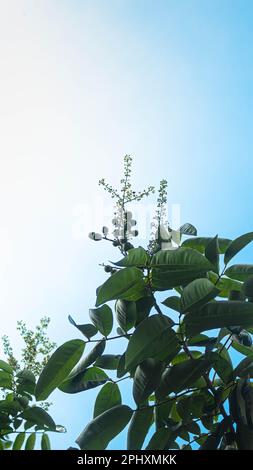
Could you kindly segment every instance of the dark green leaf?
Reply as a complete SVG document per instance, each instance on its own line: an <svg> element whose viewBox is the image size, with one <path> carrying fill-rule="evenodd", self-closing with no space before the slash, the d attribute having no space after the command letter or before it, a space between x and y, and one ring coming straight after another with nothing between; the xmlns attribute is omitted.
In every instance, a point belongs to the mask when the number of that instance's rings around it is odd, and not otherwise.
<svg viewBox="0 0 253 470"><path fill-rule="evenodd" d="M144 441L152 423L153 419L153 407L146 407L135 411L133 415L128 429L127 442L127 450L139 450L142 448Z"/></svg>
<svg viewBox="0 0 253 470"><path fill-rule="evenodd" d="M115 437L123 430L130 420L133 413L132 409L125 405L117 405L98 416L87 425L83 431L79 436L76 441L76 442L82 450L102 450L106 448L111 440Z"/></svg>
<svg viewBox="0 0 253 470"><path fill-rule="evenodd" d="M209 301L213 299L219 294L219 290L213 285L213 283L206 278L201 278L193 281L186 286L183 291L181 298L181 311L184 313L188 312L205 304Z"/></svg>
<svg viewBox="0 0 253 470"><path fill-rule="evenodd" d="M186 223L182 225L179 230L182 236L183 235L190 235L197 236L197 230L193 225L189 223Z"/></svg>
<svg viewBox="0 0 253 470"><path fill-rule="evenodd" d="M28 438L25 445L25 450L34 450L35 445L36 441L36 433L32 433Z"/></svg>
<svg viewBox="0 0 253 470"><path fill-rule="evenodd" d="M251 264L235 264L226 269L225 274L227 276L230 278L238 280L243 282L247 280L249 277L253 276L253 265Z"/></svg>
<svg viewBox="0 0 253 470"><path fill-rule="evenodd" d="M138 405L144 402L158 386L160 382L162 373L164 369L164 364L151 358L148 358L141 363L137 368L135 372L134 378L133 389L133 396L136 403Z"/></svg>
<svg viewBox="0 0 253 470"><path fill-rule="evenodd" d="M215 272L219 274L219 250L218 235L216 235L207 245L205 249L205 256L210 262L213 266Z"/></svg>
<svg viewBox="0 0 253 470"><path fill-rule="evenodd" d="M139 364L144 360L150 357L158 360L162 360L170 356L174 357L178 351L179 346L177 336L171 327L173 323L170 318L163 315L154 315L147 318L140 323L129 340L125 361L127 370Z"/></svg>
<svg viewBox="0 0 253 470"><path fill-rule="evenodd" d="M136 302L132 301L129 301L118 299L115 304L115 308L116 316L118 323L122 330L125 332L129 331L135 324L137 315Z"/></svg>
<svg viewBox="0 0 253 470"><path fill-rule="evenodd" d="M96 335L98 331L98 330L94 325L90 324L76 324L76 323L73 318L69 315L68 318L69 322L74 326L88 339L89 339Z"/></svg>
<svg viewBox="0 0 253 470"><path fill-rule="evenodd" d="M128 251L128 255L118 262L114 263L113 264L120 267L143 267L148 266L150 259L149 255L148 254L144 248L140 247L136 248L133 248Z"/></svg>
<svg viewBox="0 0 253 470"><path fill-rule="evenodd" d="M2 360L0 360L0 369L10 374L13 374L13 368L6 362Z"/></svg>
<svg viewBox="0 0 253 470"><path fill-rule="evenodd" d="M178 296L170 296L162 302L162 304L169 308L170 308L180 313L181 312L180 307L180 297Z"/></svg>
<svg viewBox="0 0 253 470"><path fill-rule="evenodd" d="M205 331L226 326L234 326L241 325L242 327L253 326L253 305L249 303L240 301L213 301L208 303L199 309L186 315L184 319L187 334L191 336L203 331Z"/></svg>
<svg viewBox="0 0 253 470"><path fill-rule="evenodd" d="M189 359L181 363L175 365L166 370L163 374L160 386L157 390L157 395L160 399L166 396L172 392L178 392L187 388L193 385L196 380L200 378L204 374L213 362L208 359L199 358L201 359Z"/></svg>
<svg viewBox="0 0 253 470"><path fill-rule="evenodd" d="M136 301L136 321L135 326L139 326L137 325L142 321L149 315L154 303L153 299L151 295L144 297Z"/></svg>
<svg viewBox="0 0 253 470"><path fill-rule="evenodd" d="M240 251L253 240L253 232L249 232L237 238L230 243L225 253L224 257L224 261L225 265Z"/></svg>
<svg viewBox="0 0 253 470"><path fill-rule="evenodd" d="M192 248L204 254L205 250L207 246L213 239L210 237L195 237L197 238L192 238L185 240L182 244L182 246ZM231 241L230 239L218 238L219 250L219 254L225 253L225 252Z"/></svg>
<svg viewBox="0 0 253 470"><path fill-rule="evenodd" d="M93 323L94 323L95 327L99 330L102 335L107 336L109 335L112 329L113 325L113 316L112 311L110 307L106 305L104 305L96 309L90 309L89 312L90 318Z"/></svg>
<svg viewBox="0 0 253 470"><path fill-rule="evenodd" d="M200 276L204 276L206 272L212 269L212 266L206 258L198 252L189 248L179 247L178 249L172 250L166 250L160 251L152 257L151 264L153 268L151 274L153 287L158 290L165 290L182 285Z"/></svg>
<svg viewBox="0 0 253 470"><path fill-rule="evenodd" d="M77 363L81 357L83 353L85 346L85 342L81 340L72 340L65 343L56 350L53 354L44 368L39 378L35 391L37 400L45 400L55 388L57 388L69 374L73 368Z"/></svg>
<svg viewBox="0 0 253 470"><path fill-rule="evenodd" d="M93 418L95 418L104 412L113 407L122 403L121 394L118 386L116 383L108 382L102 388L98 394L95 402Z"/></svg>
<svg viewBox="0 0 253 470"><path fill-rule="evenodd" d="M18 434L17 435L13 444L12 450L19 450L21 449L25 439L26 434L24 433L26 432L22 432Z"/></svg>
<svg viewBox="0 0 253 470"><path fill-rule="evenodd" d="M111 370L115 370L118 368L120 357L122 356L118 355L106 354L108 355L103 355L98 358L95 363L95 365L103 369Z"/></svg>
<svg viewBox="0 0 253 470"><path fill-rule="evenodd" d="M145 284L142 271L139 269L134 267L132 268L126 268L122 269L115 273L111 275L103 285L98 288L97 292L97 296L96 307L110 300L117 299L121 298L127 300L136 300L142 297L145 289Z"/></svg>
<svg viewBox="0 0 253 470"><path fill-rule="evenodd" d="M44 427L45 426L51 429L51 430L55 430L55 423L54 421L48 413L43 409L39 407L35 406L34 407L28 408L24 411L21 415L22 418L40 426L40 427Z"/></svg>
<svg viewBox="0 0 253 470"><path fill-rule="evenodd" d="M242 360L234 370L234 377L246 378L250 377L251 379L253 376L253 354L252 354Z"/></svg>
<svg viewBox="0 0 253 470"><path fill-rule="evenodd" d="M163 427L163 428L158 429L153 435L150 440L146 448L146 450L164 450L168 448L168 444L170 440L174 439L172 431L168 428Z"/></svg>
<svg viewBox="0 0 253 470"><path fill-rule="evenodd" d="M71 394L92 389L105 383L108 381L108 377L106 373L102 370L97 367L91 367L86 370L75 375L71 375L65 380L61 384L58 388L62 391L66 393L70 393Z"/></svg>
<svg viewBox="0 0 253 470"><path fill-rule="evenodd" d="M50 440L48 435L45 433L42 434L41 443L41 450L51 450Z"/></svg>

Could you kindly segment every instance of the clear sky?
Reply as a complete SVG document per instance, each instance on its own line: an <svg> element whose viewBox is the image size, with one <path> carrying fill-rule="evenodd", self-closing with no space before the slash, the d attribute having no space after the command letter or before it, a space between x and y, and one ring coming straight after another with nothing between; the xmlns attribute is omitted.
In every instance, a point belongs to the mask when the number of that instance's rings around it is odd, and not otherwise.
<svg viewBox="0 0 253 470"><path fill-rule="evenodd" d="M100 228L94 215L99 213L102 195L97 186L97 180L102 176L115 183L119 179L122 157L127 153L134 155L135 179L139 186L158 183L161 178L168 178L170 204L180 204L182 222L194 222L202 235L222 235L230 238L252 229L252 213L253 135L252 131L253 79L253 3L249 0L9 0L0 0L0 294L1 334L8 334L16 341L15 324L18 319L24 319L33 327L44 313L52 318L50 334L58 343L77 336L66 320L69 312L80 321L88 321L88 308L94 305L96 286L104 280L104 274L97 264L110 258L112 251L99 244L95 245L85 237L77 237L78 214L85 210L86 217L83 232ZM69 427L68 435L54 437L54 443L59 449L71 445L91 415L90 402L93 392L73 396L54 394L56 404L52 411L57 421ZM244 253L253 254L251 247Z"/></svg>

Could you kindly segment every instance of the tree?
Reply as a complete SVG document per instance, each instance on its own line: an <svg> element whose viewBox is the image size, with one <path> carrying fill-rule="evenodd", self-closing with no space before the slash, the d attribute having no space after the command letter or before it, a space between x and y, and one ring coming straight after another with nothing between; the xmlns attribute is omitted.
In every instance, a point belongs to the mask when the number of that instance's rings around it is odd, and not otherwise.
<svg viewBox="0 0 253 470"><path fill-rule="evenodd" d="M17 450L24 448L27 450L33 450L38 440L40 441L40 445L43 450L50 450L50 440L47 432L65 432L64 426L57 426L48 412L50 405L48 402L43 402L38 406L35 400L35 392L36 382L38 377L45 366L52 352L56 347L55 343L50 341L47 335L47 328L51 319L44 317L36 327L34 331L27 328L26 323L20 320L16 326L25 344L22 349L20 361L16 359L10 340L6 335L2 338L4 354L7 360L0 360L0 389L2 393L0 401L0 450L10 449Z"/></svg>
<svg viewBox="0 0 253 470"><path fill-rule="evenodd" d="M78 393L100 386L95 403L92 420L86 426L76 441L81 449L105 449L111 440L128 425L127 448L131 450L146 449L211 449L253 449L253 390L251 380L253 376L253 352L251 334L253 330L253 264L231 264L231 260L253 239L253 231L233 240L217 237L198 237L196 228L188 222L175 230L168 225L165 208L167 193L167 181L162 179L159 190L157 209L154 220L151 240L146 248L133 246L133 240L138 234L135 221L128 207L131 202L140 200L154 191L154 187L138 192L133 191L130 180L132 159L127 155L124 160L124 174L119 191L100 179L100 185L116 200L112 236L107 227L103 227L101 233L92 232L88 235L92 240L112 243L121 254L121 259L103 266L109 276L96 292L96 306L89 311L91 323L78 325L73 318L69 316L69 322L85 336L85 340L80 339L68 341L55 351L40 375L35 390L36 400L45 400L56 387L66 393ZM120 388L126 381L131 384L134 405L122 404ZM104 353L111 340L120 342L118 354ZM83 353L87 346L93 347L84 358ZM112 333L113 325L116 321L116 333ZM237 366L231 350L235 350ZM114 301L114 310L107 304Z"/></svg>

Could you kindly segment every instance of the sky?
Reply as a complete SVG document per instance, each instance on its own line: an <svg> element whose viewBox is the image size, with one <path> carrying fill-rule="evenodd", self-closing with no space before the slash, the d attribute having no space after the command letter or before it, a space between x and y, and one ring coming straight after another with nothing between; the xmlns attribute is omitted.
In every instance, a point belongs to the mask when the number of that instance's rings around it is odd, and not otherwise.
<svg viewBox="0 0 253 470"><path fill-rule="evenodd" d="M134 157L134 183L140 188L151 184L158 185L160 178L168 179L169 208L180 208L180 221L196 224L200 235L217 235L232 238L252 229L252 161L253 47L253 4L249 0L43 0L0 0L0 294L1 334L8 334L18 349L20 345L15 330L17 320L23 319L33 328L44 314L51 317L50 335L58 344L78 336L66 319L70 313L80 322L88 322L88 309L94 306L96 287L105 280L104 271L97 265L115 255L111 248L99 243L95 245L87 238L86 233L100 228L108 218L110 206L96 182L102 177L116 185L121 175L123 155L130 154ZM70 397L56 392L52 412L57 422L67 426L68 434L53 437L54 446L61 449L71 445L91 416L90 400L94 399L93 391ZM241 257L242 262L253 253L250 246ZM120 446L121 440L112 445Z"/></svg>

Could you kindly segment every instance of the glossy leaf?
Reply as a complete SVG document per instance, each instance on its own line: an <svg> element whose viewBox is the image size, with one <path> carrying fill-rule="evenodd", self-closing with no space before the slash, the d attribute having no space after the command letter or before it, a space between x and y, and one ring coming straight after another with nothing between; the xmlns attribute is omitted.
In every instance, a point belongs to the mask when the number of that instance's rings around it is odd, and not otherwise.
<svg viewBox="0 0 253 470"><path fill-rule="evenodd" d="M74 326L88 339L89 339L96 335L98 331L98 330L94 325L90 324L76 324L76 323L73 318L69 315L68 318L69 322Z"/></svg>
<svg viewBox="0 0 253 470"><path fill-rule="evenodd" d="M118 367L121 356L120 355L106 354L99 357L98 358L95 363L95 366L99 367L103 369L112 370L116 370Z"/></svg>
<svg viewBox="0 0 253 470"><path fill-rule="evenodd" d="M21 450L23 444L25 440L26 435L25 432L20 432L16 437L13 444L12 449L15 450Z"/></svg>
<svg viewBox="0 0 253 470"><path fill-rule="evenodd" d="M151 358L150 358L143 361L137 368L135 372L133 386L133 397L137 405L139 405L145 401L158 386L160 382L162 373L164 369L164 364Z"/></svg>
<svg viewBox="0 0 253 470"><path fill-rule="evenodd" d="M46 426L52 430L55 430L55 423L54 421L48 413L42 408L35 406L34 407L28 408L24 411L22 412L21 416L22 418L42 427Z"/></svg>
<svg viewBox="0 0 253 470"><path fill-rule="evenodd" d="M108 382L102 388L98 394L95 403L94 409L93 418L95 418L104 412L113 407L122 403L121 395L120 390L117 384L116 383Z"/></svg>
<svg viewBox="0 0 253 470"><path fill-rule="evenodd" d="M127 450L140 450L142 447L145 439L152 424L153 420L153 407L146 407L135 411L133 415L128 429L127 440Z"/></svg>
<svg viewBox="0 0 253 470"><path fill-rule="evenodd" d="M45 400L55 388L57 388L62 382L69 374L81 357L83 353L85 346L85 342L80 340L72 340L65 343L61 346L55 351L42 371L37 383L35 392L37 400Z"/></svg>
<svg viewBox="0 0 253 470"><path fill-rule="evenodd" d="M108 381L108 377L106 373L102 370L97 367L90 367L84 371L72 376L71 374L66 380L64 380L58 388L62 391L69 394L78 393L84 391L89 390L98 386L102 385Z"/></svg>
<svg viewBox="0 0 253 470"><path fill-rule="evenodd" d="M113 325L113 316L112 311L110 307L106 305L104 305L100 307L95 309L90 309L89 312L90 318L93 323L103 336L108 336L110 333L112 329Z"/></svg>
<svg viewBox="0 0 253 470"><path fill-rule="evenodd" d="M189 223L186 223L182 225L179 230L182 236L183 235L190 235L197 236L197 230L193 225Z"/></svg>
<svg viewBox="0 0 253 470"><path fill-rule="evenodd" d="M141 322L135 330L129 341L126 353L125 363L127 369L131 368L139 364L144 360L150 357L161 361L171 355L174 356L178 350L178 339L171 327L173 323L170 318L163 315L154 315L147 318Z"/></svg>
<svg viewBox="0 0 253 470"><path fill-rule="evenodd" d="M128 251L128 255L118 262L114 263L113 264L119 267L143 267L148 266L150 259L149 255L148 254L144 248L140 247L136 248L133 248Z"/></svg>
<svg viewBox="0 0 253 470"><path fill-rule="evenodd" d="M235 264L226 269L224 274L230 278L238 280L243 282L247 280L249 277L253 276L253 265L251 264Z"/></svg>
<svg viewBox="0 0 253 470"><path fill-rule="evenodd" d="M197 277L205 275L206 272L212 269L211 263L197 251L189 248L179 247L178 249L161 251L154 255L151 260L152 272L151 271L152 286L158 290L165 290L182 285L189 282Z"/></svg>
<svg viewBox="0 0 253 470"><path fill-rule="evenodd" d="M45 433L43 433L41 439L41 450L51 450L50 440L48 435Z"/></svg>
<svg viewBox="0 0 253 470"><path fill-rule="evenodd" d="M197 238L192 238L185 240L182 244L182 246L191 248L196 250L204 254L205 250L208 245L213 239L210 237L195 237ZM230 239L220 238L218 238L219 252L221 254L225 253L225 252L231 241Z"/></svg>
<svg viewBox="0 0 253 470"><path fill-rule="evenodd" d="M218 235L216 235L207 245L205 249L205 256L210 262L213 266L214 271L219 274L219 248Z"/></svg>
<svg viewBox="0 0 253 470"><path fill-rule="evenodd" d="M246 246L253 240L253 232L249 232L237 238L230 243L225 253L224 257L224 261L225 265L240 251Z"/></svg>
<svg viewBox="0 0 253 470"><path fill-rule="evenodd" d="M156 392L158 397L161 398L166 396L172 392L179 392L193 385L196 380L201 377L203 373L207 371L208 367L212 364L212 360L200 358L195 360L189 359L181 363L177 364L166 370L163 374L160 386L159 387Z"/></svg>
<svg viewBox="0 0 253 470"><path fill-rule="evenodd" d="M180 301L180 297L178 296L171 296L167 298L161 303L167 307L172 309L180 313L181 312Z"/></svg>
<svg viewBox="0 0 253 470"><path fill-rule="evenodd" d="M253 305L249 303L240 301L212 301L201 307L201 308L186 315L184 319L187 334L191 336L203 331L228 326L228 325L233 326L241 325L242 327L253 326Z"/></svg>
<svg viewBox="0 0 253 470"><path fill-rule="evenodd" d="M125 332L129 331L135 324L137 316L137 313L136 302L132 301L129 301L118 299L115 304L115 308L116 316L118 323L121 329Z"/></svg>
<svg viewBox="0 0 253 470"><path fill-rule="evenodd" d="M181 298L181 311L184 313L189 312L205 304L209 301L213 299L219 294L219 290L213 285L213 283L206 278L201 278L193 281L186 286L183 291Z"/></svg>
<svg viewBox="0 0 253 470"><path fill-rule="evenodd" d="M130 268L126 268L122 269L115 273L110 276L105 283L98 288L97 292L97 296L96 307L108 301L121 298L127 300L132 300L133 295L135 294L136 300L143 296L143 292L145 285L142 271L137 268L134 267ZM135 291L137 283L139 288Z"/></svg>
<svg viewBox="0 0 253 470"><path fill-rule="evenodd" d="M132 417L133 411L132 409L125 405L118 405L106 411L97 417L88 424L79 436L76 441L79 446L82 450L101 450L106 449L111 440L119 434L126 426Z"/></svg>
<svg viewBox="0 0 253 470"><path fill-rule="evenodd" d="M34 450L35 445L36 441L36 433L32 433L27 439L25 446L25 450Z"/></svg>

